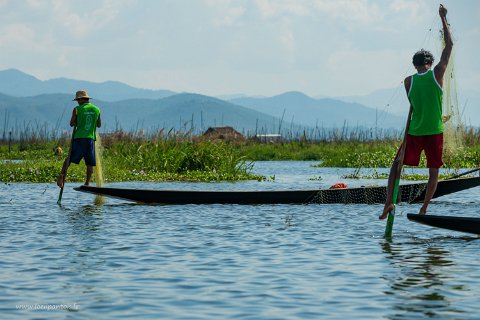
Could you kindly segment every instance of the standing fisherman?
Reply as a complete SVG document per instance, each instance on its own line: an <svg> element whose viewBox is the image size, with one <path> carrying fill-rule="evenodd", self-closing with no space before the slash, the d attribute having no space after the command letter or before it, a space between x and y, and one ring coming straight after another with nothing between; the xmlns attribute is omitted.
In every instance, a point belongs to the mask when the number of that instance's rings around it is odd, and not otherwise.
<svg viewBox="0 0 480 320"><path fill-rule="evenodd" d="M100 109L89 102L90 98L85 90L76 91L75 99L72 101L77 101L78 106L73 109L70 124L74 131L70 154L64 162L61 172L57 180L57 185L63 190L66 174L70 163L80 164L79 163L83 157L86 165L86 176L85 185L89 185L91 177L93 172L93 168L96 164L95 151L95 147L96 129L101 127Z"/></svg>
<svg viewBox="0 0 480 320"><path fill-rule="evenodd" d="M443 79L452 50L453 43L446 18L447 10L444 6L440 4L439 13L442 22L445 47L442 52L439 63L432 69L434 58L430 52L422 49L413 55L413 63L418 73L408 77L404 81L406 92L412 108L412 114L406 140L405 156L403 163L394 162L390 172L387 190L387 200L379 219L385 219L390 211L394 209L392 198L396 169L397 165L419 166L421 151L424 150L429 170L429 178L423 204L418 214L426 214L428 206L436 190L438 181L439 169L443 164L442 156L443 148L443 135L444 131L442 113Z"/></svg>

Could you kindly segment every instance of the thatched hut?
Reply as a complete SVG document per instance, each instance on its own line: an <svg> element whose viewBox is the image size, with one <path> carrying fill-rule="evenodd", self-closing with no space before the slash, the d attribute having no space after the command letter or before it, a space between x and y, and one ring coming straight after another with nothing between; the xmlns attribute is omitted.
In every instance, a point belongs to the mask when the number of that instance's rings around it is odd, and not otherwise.
<svg viewBox="0 0 480 320"><path fill-rule="evenodd" d="M228 126L224 127L209 127L204 133L202 137L211 140L216 140L237 141L241 141L245 140L245 137L240 133L233 128Z"/></svg>

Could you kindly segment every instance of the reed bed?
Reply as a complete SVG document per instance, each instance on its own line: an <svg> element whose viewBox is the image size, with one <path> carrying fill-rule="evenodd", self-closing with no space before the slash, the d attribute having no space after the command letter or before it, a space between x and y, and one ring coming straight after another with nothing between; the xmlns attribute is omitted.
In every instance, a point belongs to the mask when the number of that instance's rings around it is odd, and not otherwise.
<svg viewBox="0 0 480 320"><path fill-rule="evenodd" d="M266 178L251 173L254 164L239 154L237 149L232 144L222 141L192 141L181 136L152 138L124 132L116 132L102 136L103 146L102 154L105 182L120 181L211 181L262 180ZM0 180L4 182L55 182L69 148L69 136L65 135L59 139L41 141L35 137L7 144L0 144ZM85 165L70 165L66 181L72 181L81 182L85 175ZM58 146L63 150L62 154L58 154Z"/></svg>
<svg viewBox="0 0 480 320"><path fill-rule="evenodd" d="M104 174L106 181L160 181L177 180L200 181L229 181L249 179L262 180L266 178L252 174L253 161L266 160L303 160L318 161L317 166L353 168L352 177L360 177L360 168L389 168L402 139L402 133L394 131L362 130L356 127L353 131L345 127L329 131L318 128L296 132L289 132L288 138L281 134L271 135L256 133L243 139L208 139L191 131L183 131L159 129L149 132L138 130L131 132L120 130L102 134ZM0 142L0 180L4 182L26 181L31 182L54 182L60 170L69 146L71 132L54 130L50 132L41 126L35 128L31 126L13 135L5 131ZM465 149L444 158L445 168L472 168L480 166L480 130L476 128L467 128L464 133ZM69 170L67 181L82 181L85 175L85 165L72 165ZM386 178L375 171L369 178ZM54 154L58 147L64 150L64 154ZM423 158L420 166L426 166Z"/></svg>

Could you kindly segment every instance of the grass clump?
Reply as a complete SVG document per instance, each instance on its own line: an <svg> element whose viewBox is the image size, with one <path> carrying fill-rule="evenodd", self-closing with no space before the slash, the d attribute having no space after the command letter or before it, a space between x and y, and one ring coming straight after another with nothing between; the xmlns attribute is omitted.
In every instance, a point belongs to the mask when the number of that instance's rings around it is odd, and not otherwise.
<svg viewBox="0 0 480 320"><path fill-rule="evenodd" d="M249 180L265 180L263 176L252 174L253 164L242 156L228 143L203 141L197 142L169 140L161 140L157 141L117 141L111 142L103 149L102 156L105 182L122 181L224 181ZM5 146L0 146L0 182L55 182L66 155L58 156L54 155L55 142L44 142L30 147L18 144L13 146L9 152ZM67 181L82 182L85 176L85 166L83 162L79 165L72 164L68 170ZM69 143L65 140L64 151L68 153Z"/></svg>

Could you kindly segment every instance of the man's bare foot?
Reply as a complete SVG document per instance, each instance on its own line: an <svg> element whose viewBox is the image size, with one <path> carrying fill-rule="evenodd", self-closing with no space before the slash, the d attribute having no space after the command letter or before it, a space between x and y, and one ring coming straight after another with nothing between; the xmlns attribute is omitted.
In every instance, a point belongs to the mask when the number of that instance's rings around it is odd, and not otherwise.
<svg viewBox="0 0 480 320"><path fill-rule="evenodd" d="M64 183L65 179L64 174L60 174L57 179L57 185L59 188L63 188L64 187Z"/></svg>
<svg viewBox="0 0 480 320"><path fill-rule="evenodd" d="M394 210L394 205L392 204L386 204L384 208L383 212L379 217L380 221L381 220L385 219L388 215L389 212Z"/></svg>
<svg viewBox="0 0 480 320"><path fill-rule="evenodd" d="M425 215L427 212L427 208L423 206L422 206L419 211L419 215Z"/></svg>

